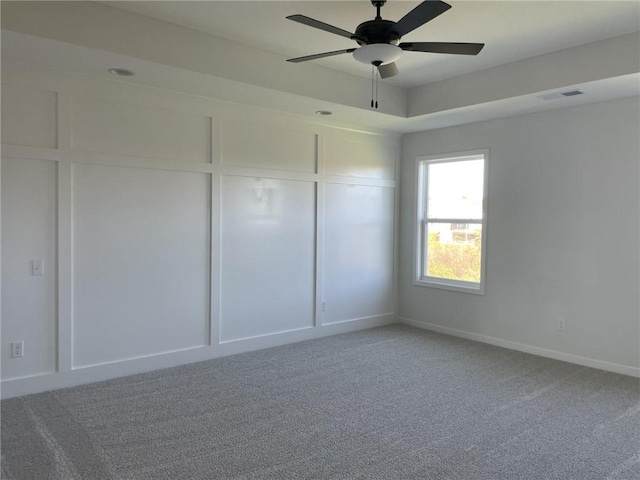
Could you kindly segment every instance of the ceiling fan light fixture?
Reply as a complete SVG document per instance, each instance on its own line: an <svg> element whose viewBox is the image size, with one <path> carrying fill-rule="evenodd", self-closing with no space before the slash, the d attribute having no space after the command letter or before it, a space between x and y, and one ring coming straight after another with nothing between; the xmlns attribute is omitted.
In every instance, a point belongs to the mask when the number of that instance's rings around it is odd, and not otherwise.
<svg viewBox="0 0 640 480"><path fill-rule="evenodd" d="M374 44L363 45L355 50L352 55L359 62L369 65L374 64L377 66L395 62L402 54L402 50L399 46L383 43L378 43Z"/></svg>

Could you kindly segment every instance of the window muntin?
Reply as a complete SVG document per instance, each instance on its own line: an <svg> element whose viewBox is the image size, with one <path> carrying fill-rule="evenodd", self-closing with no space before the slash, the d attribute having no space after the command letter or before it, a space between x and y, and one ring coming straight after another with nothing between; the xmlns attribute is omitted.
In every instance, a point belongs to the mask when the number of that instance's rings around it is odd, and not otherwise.
<svg viewBox="0 0 640 480"><path fill-rule="evenodd" d="M416 260L414 284L483 294L486 236L486 175L487 151L477 151L458 154L417 158L417 171L418 175Z"/></svg>

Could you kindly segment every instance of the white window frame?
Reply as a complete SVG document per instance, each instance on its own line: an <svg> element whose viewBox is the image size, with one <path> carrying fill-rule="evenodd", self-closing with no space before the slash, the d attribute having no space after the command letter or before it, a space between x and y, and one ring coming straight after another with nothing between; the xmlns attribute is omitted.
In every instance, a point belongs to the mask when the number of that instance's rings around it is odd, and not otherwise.
<svg viewBox="0 0 640 480"><path fill-rule="evenodd" d="M485 295L486 271L487 215L488 173L489 155L489 149L476 150L417 157L415 171L416 184L415 209L415 221L414 272L413 285L421 286L481 295ZM428 165L439 163L444 163L474 160L484 160L483 177L483 194L482 219L452 218L436 218L428 219ZM423 270L428 253L428 244L425 240L428 223L457 223L478 224L482 225L481 254L481 282L472 282L428 276Z"/></svg>

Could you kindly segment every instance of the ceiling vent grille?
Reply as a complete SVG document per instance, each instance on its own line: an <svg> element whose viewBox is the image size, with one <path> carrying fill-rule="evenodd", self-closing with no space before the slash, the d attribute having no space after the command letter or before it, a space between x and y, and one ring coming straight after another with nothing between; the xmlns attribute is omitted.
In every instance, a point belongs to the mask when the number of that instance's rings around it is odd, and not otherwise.
<svg viewBox="0 0 640 480"><path fill-rule="evenodd" d="M538 97L544 100L554 100L563 98L576 96L585 94L583 92L579 90L571 90L573 91L559 92L548 94L543 95Z"/></svg>

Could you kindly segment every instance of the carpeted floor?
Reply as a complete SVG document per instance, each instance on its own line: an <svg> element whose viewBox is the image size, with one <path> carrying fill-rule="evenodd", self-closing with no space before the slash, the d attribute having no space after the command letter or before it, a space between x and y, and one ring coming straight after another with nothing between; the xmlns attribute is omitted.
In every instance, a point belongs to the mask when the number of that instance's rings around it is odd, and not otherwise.
<svg viewBox="0 0 640 480"><path fill-rule="evenodd" d="M2 402L2 467L5 480L133 479L137 480L290 479L610 480L640 479L640 380L397 325L291 345Z"/></svg>

